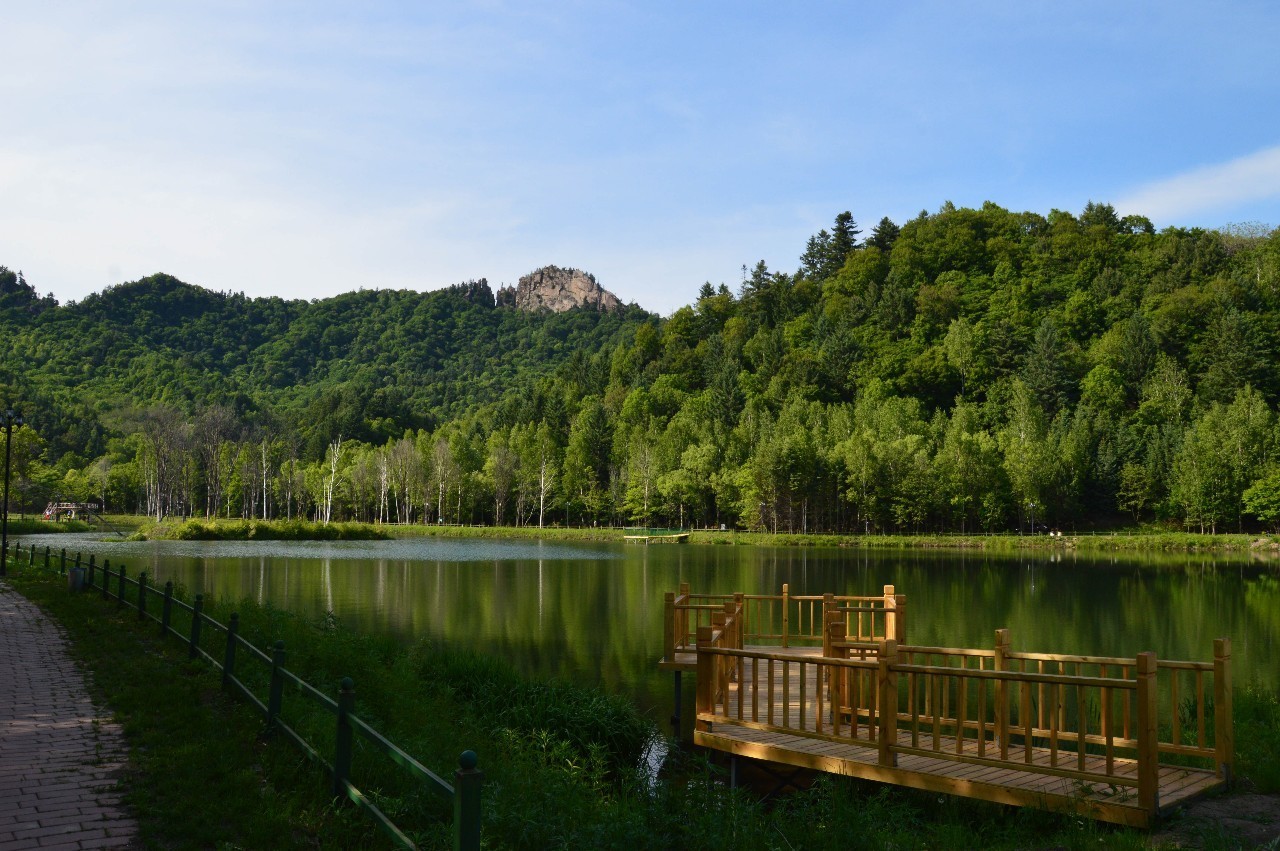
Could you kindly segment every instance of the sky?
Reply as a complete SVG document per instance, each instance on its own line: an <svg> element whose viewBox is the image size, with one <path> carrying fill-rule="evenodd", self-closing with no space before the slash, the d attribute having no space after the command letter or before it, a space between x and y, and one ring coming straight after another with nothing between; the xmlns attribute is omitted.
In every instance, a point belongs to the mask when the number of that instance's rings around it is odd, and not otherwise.
<svg viewBox="0 0 1280 851"><path fill-rule="evenodd" d="M1079 212L1090 199L1149 217L1158 227L1280 223L1280 8L1271 3L1041 2L525 2L16 2L0 0L0 262L64 302L160 271L217 291L311 299L362 288L432 289L483 277L496 287L547 264L585 269L621 298L665 315L694 300L702 282L740 284L743 264L794 272L808 237L849 209L866 234L883 215L901 223L924 209L994 203L1015 210Z"/></svg>

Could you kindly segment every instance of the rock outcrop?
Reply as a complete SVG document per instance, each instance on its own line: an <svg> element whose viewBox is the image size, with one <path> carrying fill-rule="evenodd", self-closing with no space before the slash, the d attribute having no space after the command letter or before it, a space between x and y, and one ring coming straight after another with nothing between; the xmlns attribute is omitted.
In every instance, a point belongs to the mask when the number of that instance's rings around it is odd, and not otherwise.
<svg viewBox="0 0 1280 851"><path fill-rule="evenodd" d="M499 306L513 306L519 309L531 312L543 311L562 312L577 308L587 308L602 311L612 311L622 307L621 301L613 294L600 286L593 275L576 269L563 269L553 265L544 267L522 277L515 288L505 287L498 289L495 302Z"/></svg>

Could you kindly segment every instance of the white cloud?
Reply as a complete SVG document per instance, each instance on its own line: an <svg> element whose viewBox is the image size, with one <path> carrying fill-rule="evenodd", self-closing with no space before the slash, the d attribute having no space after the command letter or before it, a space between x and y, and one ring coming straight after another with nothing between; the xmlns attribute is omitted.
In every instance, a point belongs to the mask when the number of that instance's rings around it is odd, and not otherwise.
<svg viewBox="0 0 1280 851"><path fill-rule="evenodd" d="M1258 151L1228 162L1206 166L1140 186L1115 203L1119 212L1138 214L1165 221L1191 217L1201 214L1228 211L1233 207L1271 198L1280 198L1280 145Z"/></svg>

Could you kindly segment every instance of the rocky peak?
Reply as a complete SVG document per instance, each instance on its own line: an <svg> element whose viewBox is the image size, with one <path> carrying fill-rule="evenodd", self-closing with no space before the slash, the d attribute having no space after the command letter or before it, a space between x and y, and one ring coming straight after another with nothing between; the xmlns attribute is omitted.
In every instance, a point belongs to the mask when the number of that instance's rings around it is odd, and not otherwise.
<svg viewBox="0 0 1280 851"><path fill-rule="evenodd" d="M515 288L505 287L498 289L496 303L500 306L506 305L530 312L546 311L563 312L576 308L589 308L601 311L610 311L620 309L623 303L614 295L600 286L593 275L576 269L563 269L551 264L522 277Z"/></svg>

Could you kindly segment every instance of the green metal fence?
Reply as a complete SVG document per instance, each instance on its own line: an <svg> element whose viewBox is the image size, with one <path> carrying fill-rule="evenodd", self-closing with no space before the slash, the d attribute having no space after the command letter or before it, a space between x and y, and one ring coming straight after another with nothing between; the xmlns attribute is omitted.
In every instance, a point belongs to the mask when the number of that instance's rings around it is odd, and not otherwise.
<svg viewBox="0 0 1280 851"><path fill-rule="evenodd" d="M173 583L167 581L163 590L149 585L145 571L131 579L124 564L113 570L108 559L99 567L92 555L84 562L79 552L70 560L64 548L56 557L46 545L43 554L43 568L68 577L70 588L100 592L103 602L114 599L117 607L135 607L139 619L157 623L161 636L172 636L187 644L189 657L204 659L222 674L222 687L241 695L264 716L266 732L284 736L330 775L335 797L353 802L365 812L402 848L413 849L417 847L351 780L354 737L358 735L434 793L453 803L453 847L459 851L479 851L483 774L477 767L477 755L469 750L462 753L451 785L354 714L355 686L350 677L343 678L336 701L285 668L285 642L277 640L270 655L238 635L239 615L233 612L225 625L203 612L203 595L196 595L191 605L175 597ZM286 683L297 693L335 716L336 741L331 762L283 720L281 713ZM264 703L235 673L241 661L263 664L270 670L269 690ZM223 657L220 661L202 647L202 627L207 627L222 635ZM174 611L188 615L189 629L186 633L173 626ZM36 544L31 544L27 556L27 567L38 568ZM147 609L153 598L161 608L158 616ZM14 560L21 564L21 544L15 544Z"/></svg>

